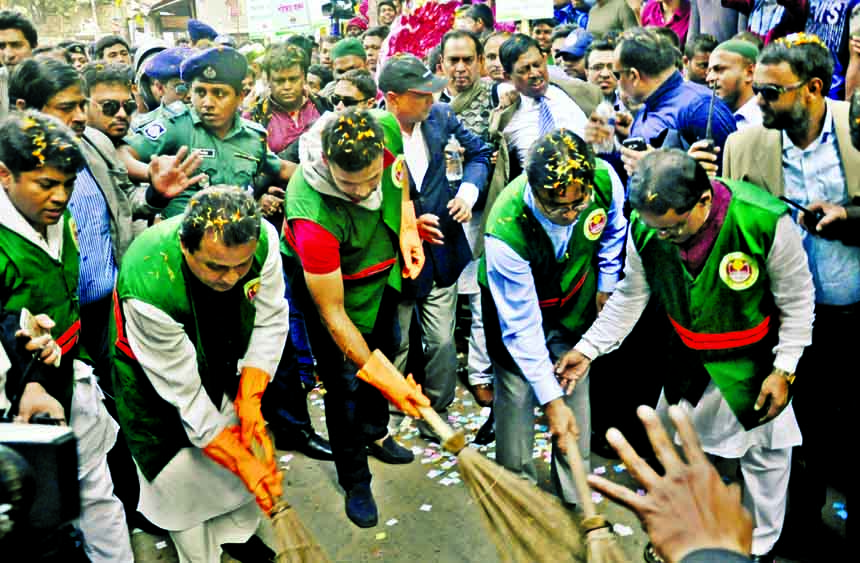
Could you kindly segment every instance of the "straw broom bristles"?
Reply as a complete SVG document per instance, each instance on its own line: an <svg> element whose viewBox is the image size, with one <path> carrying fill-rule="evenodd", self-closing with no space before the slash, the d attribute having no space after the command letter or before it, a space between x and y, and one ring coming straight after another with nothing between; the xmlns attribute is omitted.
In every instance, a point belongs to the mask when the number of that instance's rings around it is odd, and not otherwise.
<svg viewBox="0 0 860 563"><path fill-rule="evenodd" d="M328 563L330 560L315 538L302 522L296 511L282 496L273 499L274 507L267 516L270 518L277 545L275 563ZM265 459L265 454L261 445L255 439L251 448L255 456L261 461Z"/></svg>

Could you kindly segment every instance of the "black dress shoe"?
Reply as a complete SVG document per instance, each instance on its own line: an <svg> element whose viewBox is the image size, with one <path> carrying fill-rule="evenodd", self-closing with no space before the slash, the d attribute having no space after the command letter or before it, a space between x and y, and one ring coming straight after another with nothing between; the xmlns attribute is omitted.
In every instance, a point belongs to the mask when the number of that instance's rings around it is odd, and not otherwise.
<svg viewBox="0 0 860 563"><path fill-rule="evenodd" d="M371 442L367 447L367 452L386 464L404 464L411 463L414 459L413 453L396 442L393 437L389 435L383 442L381 446L375 442Z"/></svg>
<svg viewBox="0 0 860 563"><path fill-rule="evenodd" d="M246 543L240 544L222 544L221 546L224 552L233 559L245 563L250 563L255 562L260 563L272 561L276 555L258 536L252 536Z"/></svg>
<svg viewBox="0 0 860 563"><path fill-rule="evenodd" d="M478 431L475 436L473 443L483 446L493 443L496 439L494 425L494 416L491 411L491 415Z"/></svg>
<svg viewBox="0 0 860 563"><path fill-rule="evenodd" d="M311 429L305 428L297 430L275 430L274 434L276 444L279 449L283 449L299 452L310 458L325 461L333 461L334 457L329 442L324 439Z"/></svg>
<svg viewBox="0 0 860 563"><path fill-rule="evenodd" d="M378 510L370 488L370 484L360 484L355 486L346 494L345 503L345 510L348 517L355 525L361 528L368 528L376 526L378 522Z"/></svg>

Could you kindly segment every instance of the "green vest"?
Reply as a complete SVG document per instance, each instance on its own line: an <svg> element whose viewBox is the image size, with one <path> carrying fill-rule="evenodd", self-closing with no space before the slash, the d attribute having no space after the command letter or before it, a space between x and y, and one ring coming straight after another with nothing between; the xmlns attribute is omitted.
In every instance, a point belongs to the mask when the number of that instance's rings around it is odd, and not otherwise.
<svg viewBox="0 0 860 563"><path fill-rule="evenodd" d="M640 255L651 292L660 300L683 344L699 353L706 369L742 425L749 430L757 425L760 414L752 410L763 380L772 372L774 355L772 350L778 339L779 314L770 291L766 261L774 241L778 219L787 211L786 205L760 188L744 182L719 179L732 193L725 220L701 272L695 278L687 271L676 245L658 238L656 231L646 226L634 211L631 221L631 236Z"/></svg>
<svg viewBox="0 0 860 563"><path fill-rule="evenodd" d="M559 325L576 334L582 334L596 317L597 259L600 238L608 221L608 212L612 203L612 182L605 164L598 160L591 204L581 212L562 258L558 260L551 240L524 200L524 192L528 187L526 175L521 175L505 188L493 206L487 223L486 234L504 242L530 265L532 271L545 329ZM486 257L480 258L478 278L480 284L487 289Z"/></svg>
<svg viewBox="0 0 860 563"><path fill-rule="evenodd" d="M238 383L236 372L223 373L212 366L207 355L225 345L228 339L212 335L225 334L231 330L230 345L246 351L255 323L255 307L253 299L259 289L260 275L269 251L266 228L261 227L260 237L250 271L233 289L223 294L237 310L230 311L232 322L225 322L223 332L197 322L205 314L212 315L191 288L198 283L185 263L180 246L179 233L182 217L175 217L147 229L131 245L119 272L114 299L114 313L111 319L110 334L114 387L118 416L131 452L145 477L152 481L181 448L191 447L178 410L159 395L137 361L126 337L121 302L127 299L135 299L158 308L182 326L195 348L199 376L203 386L216 408L220 408L223 394L235 395Z"/></svg>
<svg viewBox="0 0 860 563"><path fill-rule="evenodd" d="M50 334L61 348L63 358L56 372L56 380L45 386L47 392L61 403L68 414L70 410L73 387L73 360L78 358L82 351L78 343L80 331L79 304L77 293L79 272L79 257L73 222L70 213L66 212L63 219L61 261L54 260L44 250L0 223L0 273L2 280L0 287L0 302L6 310L17 311L26 308L33 314L46 314L56 323Z"/></svg>
<svg viewBox="0 0 860 563"><path fill-rule="evenodd" d="M348 315L360 332L367 334L372 332L386 285L400 292L402 279L401 271L399 237L401 214L402 191L408 180L405 162L400 156L393 164L384 169L382 180L382 207L378 210L370 210L339 198L320 193L308 184L300 166L291 178L287 190L287 216L289 220L302 219L312 221L330 232L340 244L340 264L344 287L344 306ZM399 126L391 115L384 112L373 112L385 130L385 146L392 153L397 154L403 150ZM293 256L292 248L282 242L282 252L288 256Z"/></svg>

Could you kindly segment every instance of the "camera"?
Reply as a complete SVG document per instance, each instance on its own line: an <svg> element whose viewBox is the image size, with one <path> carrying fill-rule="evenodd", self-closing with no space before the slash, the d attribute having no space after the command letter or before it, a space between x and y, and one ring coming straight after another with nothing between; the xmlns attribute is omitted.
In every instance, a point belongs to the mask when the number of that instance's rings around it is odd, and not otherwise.
<svg viewBox="0 0 860 563"><path fill-rule="evenodd" d="M17 560L45 562L81 562L90 561L84 553L82 536L71 523L80 516L80 496L78 478L77 441L70 427L38 424L22 424L0 423L0 554L19 554Z"/></svg>

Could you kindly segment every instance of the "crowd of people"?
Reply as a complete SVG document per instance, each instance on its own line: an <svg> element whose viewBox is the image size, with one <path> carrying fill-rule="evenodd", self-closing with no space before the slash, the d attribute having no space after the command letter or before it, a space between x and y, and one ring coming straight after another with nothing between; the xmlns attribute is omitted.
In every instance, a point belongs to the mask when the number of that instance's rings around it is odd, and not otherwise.
<svg viewBox="0 0 860 563"><path fill-rule="evenodd" d="M652 538L643 557L652 561L773 561L776 548L812 562L810 534L820 530L835 429L847 424L844 356L860 318L860 114L849 110L860 81L860 19L857 1L554 0L554 17L514 25L496 22L491 4L465 4L453 10L452 29L410 19L439 43L399 53L390 48L413 7L396 0L376 0L329 35L245 42L190 19L187 41L130 43L120 36L42 46L34 23L18 12L0 10L0 333L0 406L24 424L39 415L70 426L78 439L82 534L91 561L133 562L129 528L167 531L182 561L217 562L227 544L251 561L252 540L274 546L265 512L284 491L274 446L335 464L348 520L365 529L380 521L367 456L392 464L410 464L415 456L389 430L391 400L408 414L419 404L444 414L454 400L459 374L490 417L473 440L496 445L498 464L534 481L534 408L541 408L553 436L552 485L560 500L576 511L577 491L564 452L576 442L587 464L592 450L612 445L649 492L644 498L597 478L591 484L638 512ZM406 397L389 397L356 376L376 349L422 385ZM638 411L666 477L651 470L615 428L636 434L626 421L640 403L657 408ZM323 383L327 441L311 425L306 393ZM744 495L724 486L705 455L737 462ZM469 330L465 367L459 367L455 331L463 320ZM688 461L680 461L665 430L672 419ZM417 421L423 439L439 441L429 424Z"/></svg>

